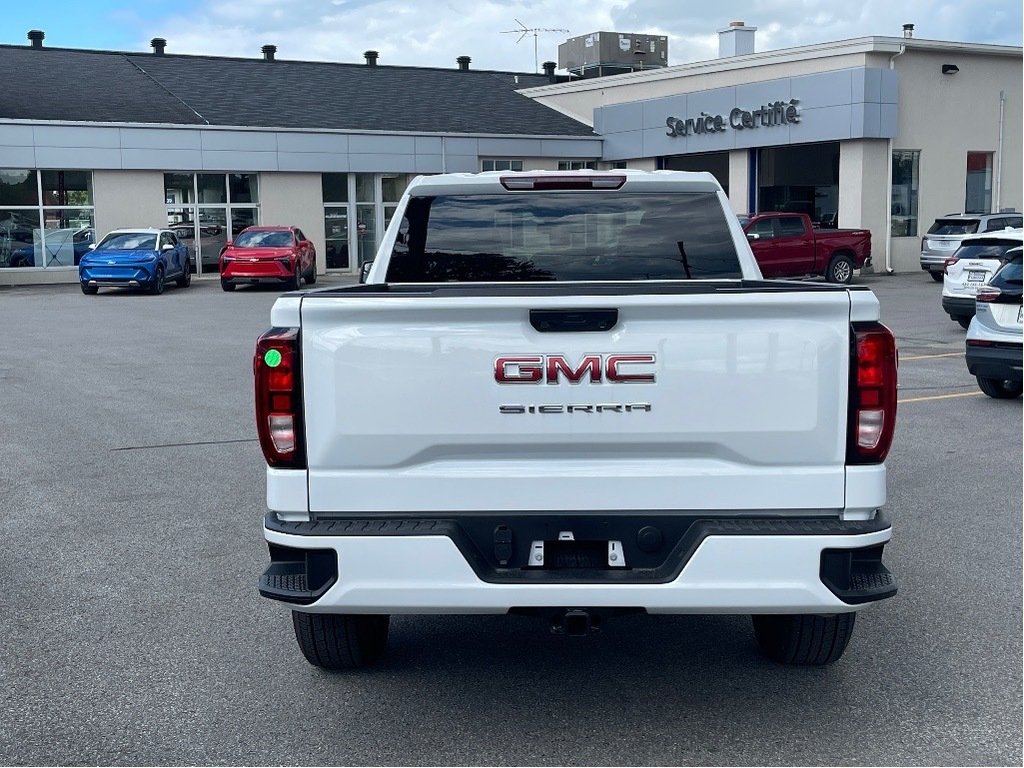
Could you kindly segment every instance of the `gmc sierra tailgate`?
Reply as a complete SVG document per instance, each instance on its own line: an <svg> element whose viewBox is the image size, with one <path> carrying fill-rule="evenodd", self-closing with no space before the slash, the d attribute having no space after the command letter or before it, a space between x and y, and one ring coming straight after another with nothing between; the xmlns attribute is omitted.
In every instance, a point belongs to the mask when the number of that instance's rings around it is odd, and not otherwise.
<svg viewBox="0 0 1024 768"><path fill-rule="evenodd" d="M722 281L706 283L611 286L425 286L343 289L306 295L301 302L301 359L310 511L432 513L467 511L767 510L833 513L844 505L851 299L846 289Z"/></svg>

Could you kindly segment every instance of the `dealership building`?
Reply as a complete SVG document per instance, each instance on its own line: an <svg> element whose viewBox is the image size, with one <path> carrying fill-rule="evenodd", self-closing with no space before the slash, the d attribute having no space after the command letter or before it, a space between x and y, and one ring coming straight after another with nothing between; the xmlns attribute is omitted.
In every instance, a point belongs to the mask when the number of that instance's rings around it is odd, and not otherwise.
<svg viewBox="0 0 1024 768"><path fill-rule="evenodd" d="M559 50L564 76L549 62L543 75L476 70L464 55L447 68L383 66L371 50L360 64L283 60L269 44L257 59L174 55L156 38L149 53L95 51L48 47L41 32L32 31L26 46L0 46L0 70L8 75L0 110L0 284L74 282L75 264L96 234L123 227L168 226L193 248L198 275L215 275L222 243L253 223L300 227L316 246L319 271L353 274L373 253L409 180L417 174L503 170L610 168L704 170L716 175L736 212L783 210L808 213L820 226L870 228L875 270L917 271L921 237L935 218L951 213L1022 210L1022 48L934 41L911 37L871 37L757 53L754 28L737 22L721 31L718 59L668 67L664 37L601 32L568 41Z"/></svg>

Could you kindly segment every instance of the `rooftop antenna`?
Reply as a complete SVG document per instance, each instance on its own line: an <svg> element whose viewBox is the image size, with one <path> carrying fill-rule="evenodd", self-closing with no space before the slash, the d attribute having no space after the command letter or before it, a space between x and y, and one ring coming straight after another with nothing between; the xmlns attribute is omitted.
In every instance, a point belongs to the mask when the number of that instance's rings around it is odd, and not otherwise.
<svg viewBox="0 0 1024 768"><path fill-rule="evenodd" d="M539 72L538 43L538 33L543 32L554 32L569 33L570 30L559 28L529 28L518 19L513 20L519 25L518 29L509 30L500 32L503 34L519 34L516 44L522 41L528 34L534 36L535 60L535 73Z"/></svg>

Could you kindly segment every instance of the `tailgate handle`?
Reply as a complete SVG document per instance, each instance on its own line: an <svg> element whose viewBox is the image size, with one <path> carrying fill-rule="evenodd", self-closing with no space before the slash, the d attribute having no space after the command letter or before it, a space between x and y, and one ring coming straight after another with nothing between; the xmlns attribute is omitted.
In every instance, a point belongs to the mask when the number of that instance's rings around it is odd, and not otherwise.
<svg viewBox="0 0 1024 768"><path fill-rule="evenodd" d="M539 332L602 332L611 330L618 323L618 309L576 309L554 310L530 310L530 322L533 328Z"/></svg>

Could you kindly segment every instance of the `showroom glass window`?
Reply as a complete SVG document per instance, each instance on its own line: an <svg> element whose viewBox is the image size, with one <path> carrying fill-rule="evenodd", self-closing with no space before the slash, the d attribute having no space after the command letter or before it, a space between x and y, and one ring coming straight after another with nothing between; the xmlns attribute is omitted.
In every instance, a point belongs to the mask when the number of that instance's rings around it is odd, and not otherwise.
<svg viewBox="0 0 1024 768"><path fill-rule="evenodd" d="M824 143L759 149L757 158L758 212L776 212L806 213L818 227L838 227L839 179L839 142Z"/></svg>
<svg viewBox="0 0 1024 768"><path fill-rule="evenodd" d="M490 171L523 171L523 161L519 159L483 159L481 162L481 170L485 172Z"/></svg>
<svg viewBox="0 0 1024 768"><path fill-rule="evenodd" d="M364 262L373 259L384 232L391 220L410 177L403 173L325 173L321 175L326 239L326 269L353 272Z"/></svg>
<svg viewBox="0 0 1024 768"><path fill-rule="evenodd" d="M45 268L74 267L95 240L94 223L94 208L91 171L72 170L0 169L0 268Z"/></svg>
<svg viewBox="0 0 1024 768"><path fill-rule="evenodd" d="M993 153L989 152L967 152L965 213L987 213L991 212L992 203Z"/></svg>
<svg viewBox="0 0 1024 768"><path fill-rule="evenodd" d="M714 152L712 153L695 153L691 154L665 157L661 167L667 170L674 170L694 172L708 172L712 174L728 196L729 190L729 152Z"/></svg>
<svg viewBox="0 0 1024 768"><path fill-rule="evenodd" d="M891 236L896 237L916 237L918 233L918 207L920 150L894 150L892 160L891 222Z"/></svg>
<svg viewBox="0 0 1024 768"><path fill-rule="evenodd" d="M230 173L164 173L164 183L168 225L180 240L188 246L193 260L193 270L200 274L216 274L219 270L219 255L225 243L247 227L259 223L259 174Z"/></svg>
<svg viewBox="0 0 1024 768"><path fill-rule="evenodd" d="M560 160L557 164L557 170L561 171L582 170L597 170L597 161L569 160Z"/></svg>

